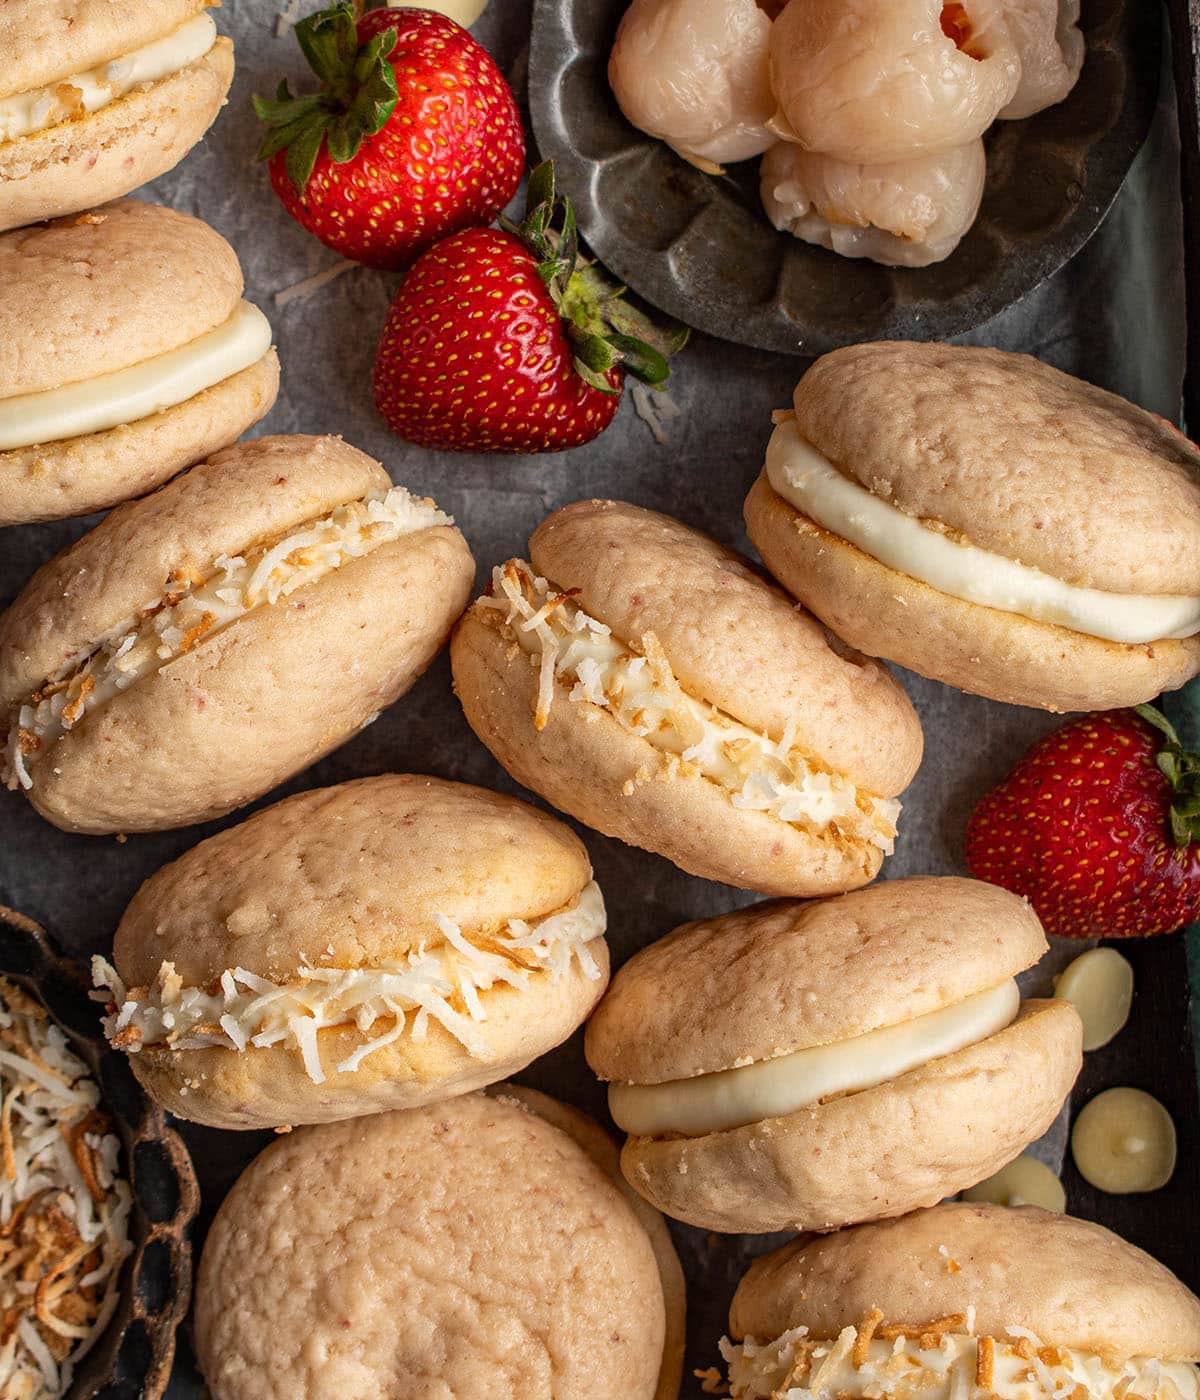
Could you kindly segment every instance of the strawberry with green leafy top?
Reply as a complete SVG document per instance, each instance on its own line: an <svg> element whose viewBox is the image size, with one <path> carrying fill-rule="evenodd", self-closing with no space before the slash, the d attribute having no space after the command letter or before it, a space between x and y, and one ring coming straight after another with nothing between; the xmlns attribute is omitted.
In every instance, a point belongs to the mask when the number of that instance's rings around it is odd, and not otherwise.
<svg viewBox="0 0 1200 1400"><path fill-rule="evenodd" d="M317 93L293 97L283 81L273 99L254 97L255 110L268 129L259 150L279 198L295 220L342 256L377 267L398 268L442 237L458 229L491 222L515 194L525 164L524 136L513 94L490 56L462 27L443 15L417 8L370 10L357 20L353 6L344 0L297 23L295 34L305 58L323 84Z"/></svg>
<svg viewBox="0 0 1200 1400"><path fill-rule="evenodd" d="M969 821L965 848L971 874L1027 897L1049 934L1066 937L1143 937L1172 931L1200 918L1200 755L1185 751L1172 727L1157 708L1143 706L1080 717L1048 735L1032 748L1005 781L981 800Z"/></svg>
<svg viewBox="0 0 1200 1400"><path fill-rule="evenodd" d="M461 232L436 244L413 265L396 296L379 346L374 375L375 404L392 431L410 441L435 448L479 452L535 453L573 448L598 436L616 415L626 374L658 388L669 378L667 357L682 347L689 333L682 327L659 331L596 266L580 257L576 221L569 201L556 199L553 166L547 161L530 176L528 213L523 224Z"/></svg>

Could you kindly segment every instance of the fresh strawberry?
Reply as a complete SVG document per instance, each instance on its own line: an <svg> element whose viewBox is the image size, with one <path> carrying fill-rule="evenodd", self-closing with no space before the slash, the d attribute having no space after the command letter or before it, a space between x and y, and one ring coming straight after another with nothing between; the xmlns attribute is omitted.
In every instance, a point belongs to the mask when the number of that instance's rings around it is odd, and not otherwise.
<svg viewBox="0 0 1200 1400"><path fill-rule="evenodd" d="M1050 934L1067 937L1143 937L1172 931L1200 918L1200 756L1185 751L1164 715L1150 706L1080 717L1048 735L1032 748L1003 783L980 800L969 821L965 848L971 874L1027 897Z"/></svg>
<svg viewBox="0 0 1200 1400"><path fill-rule="evenodd" d="M268 127L258 157L268 160L272 184L291 217L344 257L378 267L398 268L453 230L490 222L515 194L525 164L524 136L513 94L489 54L456 22L432 11L414 8L370 10L356 21L353 5L344 0L297 23L294 31L305 57L323 84L318 93L293 98L284 80L273 99L253 98L257 114Z"/></svg>
<svg viewBox="0 0 1200 1400"><path fill-rule="evenodd" d="M415 263L396 295L381 339L374 372L375 403L391 430L409 441L436 448L478 452L533 453L571 448L592 440L609 425L618 408L626 372L657 388L668 378L667 357L685 343L688 332L679 326L662 333L623 299L624 289L610 284L598 267L579 258L577 228L570 202L555 197L553 166L547 161L530 176L529 214L523 224L461 232L438 243Z"/></svg>

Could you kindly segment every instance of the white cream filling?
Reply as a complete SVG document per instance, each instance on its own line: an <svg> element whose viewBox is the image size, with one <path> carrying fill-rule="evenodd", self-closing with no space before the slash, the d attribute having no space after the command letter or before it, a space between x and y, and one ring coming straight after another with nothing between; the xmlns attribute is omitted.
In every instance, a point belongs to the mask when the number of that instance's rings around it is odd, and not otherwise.
<svg viewBox="0 0 1200 1400"><path fill-rule="evenodd" d="M642 638L642 655L635 654L602 623L585 613L523 562L514 560L493 570L493 596L479 599L479 605L500 611L540 673L535 726L540 729L547 723L557 683L568 688L568 703L592 705L612 716L624 729L647 740L667 761L661 777L691 771L722 786L736 808L762 812L821 836L835 830L846 837L865 841L891 853L900 803L861 792L846 778L817 768L796 749L793 727L775 741L684 693L653 633ZM629 789L656 776L648 772L631 777Z"/></svg>
<svg viewBox="0 0 1200 1400"><path fill-rule="evenodd" d="M721 1071L657 1084L611 1084L608 1090L610 1111L619 1128L632 1135L652 1137L670 1133L697 1136L787 1115L829 1097L845 1095L888 1082L931 1061L979 1043L1011 1024L1020 1009L1020 993L1013 979L964 1000L917 1018L832 1044L813 1047Z"/></svg>
<svg viewBox="0 0 1200 1400"><path fill-rule="evenodd" d="M272 330L264 313L244 300L226 322L187 344L124 369L52 389L0 399L0 452L104 431L157 414L183 402L258 362L271 346Z"/></svg>
<svg viewBox="0 0 1200 1400"><path fill-rule="evenodd" d="M30 769L56 739L80 723L85 714L192 649L211 634L247 615L327 576L346 563L404 535L454 522L430 500L413 496L398 486L337 507L330 515L301 526L273 544L263 545L240 556L218 558L205 578L190 579L176 575L166 581L166 593L109 631L90 652L74 655L11 720L0 777L10 789L33 787Z"/></svg>
<svg viewBox="0 0 1200 1400"><path fill-rule="evenodd" d="M801 513L885 565L953 597L1106 640L1134 645L1200 633L1200 597L1127 595L1071 585L1037 569L941 534L843 475L801 435L794 418L777 425L766 452L766 474L773 489Z"/></svg>
<svg viewBox="0 0 1200 1400"><path fill-rule="evenodd" d="M440 1025L475 1058L487 1057L490 1045L480 1026L488 1017L481 995L499 984L525 990L534 976L547 975L557 984L577 960L583 975L594 982L603 975L589 945L606 931L606 914L601 892L593 880L572 906L538 921L511 920L495 935L465 934L455 921L439 915L435 922L442 941L431 947L422 944L401 958L356 969L304 965L288 983L276 983L240 968L225 969L209 988L185 986L172 963L163 963L152 986L128 989L114 968L103 957L92 958L93 980L112 1009L104 1021L106 1035L115 1046L132 1054L149 1045L165 1045L174 1050L222 1048L242 1053L254 1047L285 1046L297 1051L312 1082L321 1083L326 1077L320 1054L319 1031L353 1025L366 1039L350 1056L334 1065L334 1073L354 1072L372 1054L408 1033L417 1043L426 1039L430 1019Z"/></svg>
<svg viewBox="0 0 1200 1400"><path fill-rule="evenodd" d="M1092 1400L1196 1400L1200 1392L1200 1373L1194 1365L1145 1357L1122 1359L1062 1347L1046 1346L1029 1330L1011 1326L1003 1338L980 1337L943 1329L947 1323L966 1328L967 1315L937 1321L929 1332L917 1327L888 1327L876 1314L856 1327L846 1326L835 1340L810 1339L804 1326L792 1329L773 1342L759 1343L750 1337L740 1346L723 1339L719 1348L729 1367L732 1400L891 1400L967 1400L986 1394L1004 1400L1077 1400L1080 1392Z"/></svg>
<svg viewBox="0 0 1200 1400"><path fill-rule="evenodd" d="M154 83L179 71L208 54L217 37L216 25L207 13L191 17L171 33L130 52L48 86L0 98L0 142L35 134L82 115L97 112L137 86Z"/></svg>

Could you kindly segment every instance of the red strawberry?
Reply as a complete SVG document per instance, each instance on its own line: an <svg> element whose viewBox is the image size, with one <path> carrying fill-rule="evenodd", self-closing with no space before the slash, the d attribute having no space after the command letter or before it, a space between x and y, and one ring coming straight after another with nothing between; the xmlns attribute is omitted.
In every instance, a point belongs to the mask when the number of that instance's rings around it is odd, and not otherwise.
<svg viewBox="0 0 1200 1400"><path fill-rule="evenodd" d="M553 168L548 161L530 176L530 211L523 225L465 231L439 242L415 263L396 295L381 339L374 372L375 403L390 428L401 437L426 446L460 451L532 453L565 449L590 441L606 428L618 409L625 372L657 387L669 374L666 357L686 342L686 329L659 333L592 264L580 263L575 219L569 201L555 198Z"/></svg>
<svg viewBox="0 0 1200 1400"><path fill-rule="evenodd" d="M1080 717L1048 735L1032 748L1003 783L981 799L970 819L965 846L970 873L1027 897L1050 934L1067 937L1142 937L1172 931L1200 918L1200 755L1185 752L1164 715L1149 706Z"/></svg>
<svg viewBox="0 0 1200 1400"><path fill-rule="evenodd" d="M399 267L440 238L460 228L491 221L515 194L524 166L525 149L520 117L511 91L489 54L459 24L435 12L416 8L370 10L356 21L352 4L342 1L301 21L294 30L305 57L322 82L320 93L292 98L285 80L273 100L254 97L255 110L268 127L258 157L269 160L271 183L291 216L320 240L348 258L378 267Z"/></svg>

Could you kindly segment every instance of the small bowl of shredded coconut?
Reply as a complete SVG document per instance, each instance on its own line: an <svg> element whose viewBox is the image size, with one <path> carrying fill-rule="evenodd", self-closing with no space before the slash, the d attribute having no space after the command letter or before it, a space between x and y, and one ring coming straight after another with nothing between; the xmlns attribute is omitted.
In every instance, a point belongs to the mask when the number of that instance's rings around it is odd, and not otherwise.
<svg viewBox="0 0 1200 1400"><path fill-rule="evenodd" d="M54 953L38 925L20 915L0 907L0 1395L7 1400L88 1400L99 1394L126 1394L113 1383L134 1384L127 1394L157 1400L165 1388L173 1357L175 1331L189 1301L191 1264L186 1231L196 1211L197 1188L185 1147L137 1085L122 1058L106 1049L83 971Z"/></svg>

